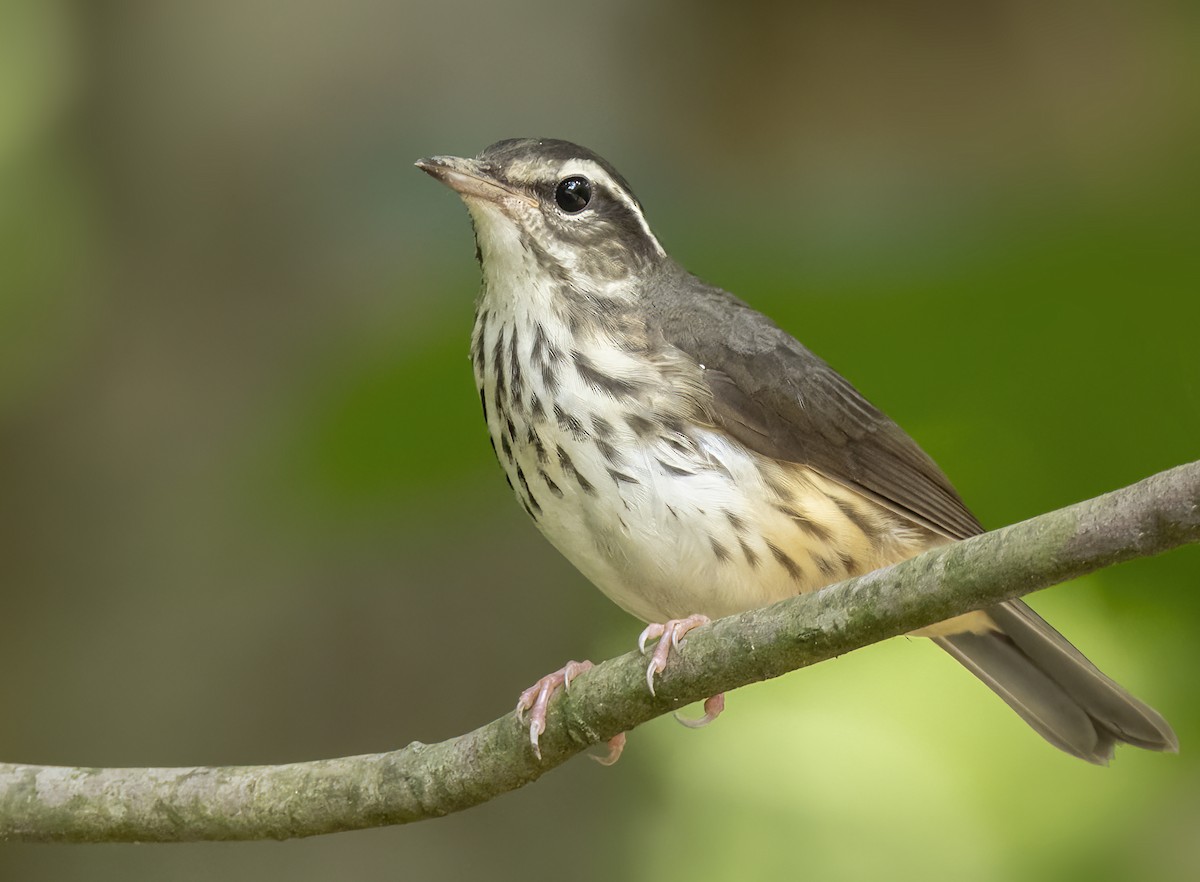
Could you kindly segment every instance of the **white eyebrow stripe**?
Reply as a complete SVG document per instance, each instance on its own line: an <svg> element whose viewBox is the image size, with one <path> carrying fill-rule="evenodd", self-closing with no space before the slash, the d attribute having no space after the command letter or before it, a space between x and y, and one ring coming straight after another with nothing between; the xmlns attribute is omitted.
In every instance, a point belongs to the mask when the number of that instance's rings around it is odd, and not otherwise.
<svg viewBox="0 0 1200 882"><path fill-rule="evenodd" d="M563 178L577 173L601 183L632 213L648 238L653 244L659 256L665 256L665 251L650 228L638 204L612 176L594 161L582 159L577 159L566 162L561 171Z"/></svg>

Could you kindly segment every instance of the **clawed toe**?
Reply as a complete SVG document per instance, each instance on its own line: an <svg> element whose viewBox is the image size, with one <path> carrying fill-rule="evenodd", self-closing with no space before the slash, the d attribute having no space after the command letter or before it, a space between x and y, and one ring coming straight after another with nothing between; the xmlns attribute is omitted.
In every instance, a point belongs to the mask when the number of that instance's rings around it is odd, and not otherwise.
<svg viewBox="0 0 1200 882"><path fill-rule="evenodd" d="M610 766L616 763L621 755L626 743L626 733L620 733L607 742L608 752L606 756L602 756L591 755L591 758L600 764L606 766Z"/></svg>
<svg viewBox="0 0 1200 882"><path fill-rule="evenodd" d="M704 715L695 719L688 719L681 716L677 711L674 715L676 720L683 725L692 728L700 728L714 721L724 710L725 702L724 693L719 693L704 701Z"/></svg>
<svg viewBox="0 0 1200 882"><path fill-rule="evenodd" d="M515 711L516 718L523 725L528 722L529 740L536 758L541 759L539 739L545 731L548 704L555 691L561 688L568 690L573 679L595 666L586 660L581 662L570 661L561 669L543 677L520 694ZM687 633L696 628L710 623L710 619L701 613L684 618L649 624L641 633L638 642L639 650L645 655L648 640L657 640L647 668L646 681L651 695L655 694L655 676L665 670L672 649L678 649ZM690 721L675 715L682 724L694 728L706 725L716 719L724 708L724 693L710 697L704 704L704 715ZM607 756L592 756L603 765L612 765L620 757L627 737L622 733L609 740Z"/></svg>
<svg viewBox="0 0 1200 882"><path fill-rule="evenodd" d="M592 662L586 660L581 662L572 660L561 669L543 677L530 687L522 692L518 700L515 712L518 721L524 724L526 720L525 715L528 711L529 731L529 739L535 754L540 761L541 757L539 738L546 728L546 713L549 700L559 687L569 691L571 680L594 666ZM620 747L615 748L615 754L610 741L610 760L607 764L615 762L620 753Z"/></svg>
<svg viewBox="0 0 1200 882"><path fill-rule="evenodd" d="M672 649L678 649L684 636L690 631L703 625L710 624L711 620L702 614L695 614L683 619L670 620L664 623L652 623L645 628L639 637L638 644L641 653L645 654L647 640L658 639L645 675L650 693L655 695L654 677L666 668L668 658Z"/></svg>

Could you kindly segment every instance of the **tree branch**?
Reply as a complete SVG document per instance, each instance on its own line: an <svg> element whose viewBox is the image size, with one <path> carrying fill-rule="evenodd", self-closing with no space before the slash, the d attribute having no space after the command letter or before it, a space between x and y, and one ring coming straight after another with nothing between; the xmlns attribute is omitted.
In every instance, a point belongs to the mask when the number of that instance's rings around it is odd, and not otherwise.
<svg viewBox="0 0 1200 882"><path fill-rule="evenodd" d="M930 551L903 563L762 609L722 619L693 633L665 673L655 698L645 688L645 660L633 652L600 665L573 682L571 694L554 699L539 762L531 752L525 729L509 714L465 735L430 746L416 742L393 752L285 765L200 768L102 769L0 764L0 840L101 842L282 839L421 820L462 810L529 783L581 751L684 704L797 669L912 630L1124 561L1200 541L1200 465L1199 461L1164 472L1129 487L1012 526Z"/></svg>

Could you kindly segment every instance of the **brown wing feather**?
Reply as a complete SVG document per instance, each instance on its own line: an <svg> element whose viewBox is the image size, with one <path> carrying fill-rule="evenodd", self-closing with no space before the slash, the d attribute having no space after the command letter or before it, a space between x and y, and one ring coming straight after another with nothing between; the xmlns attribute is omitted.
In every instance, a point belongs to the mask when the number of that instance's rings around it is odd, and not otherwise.
<svg viewBox="0 0 1200 882"><path fill-rule="evenodd" d="M650 321L666 341L705 365L704 377L713 396L714 417L720 426L749 448L774 459L807 465L922 525L951 538L964 538L984 531L938 466L898 425L871 404L845 379L767 318L729 294L678 270L655 285Z"/></svg>

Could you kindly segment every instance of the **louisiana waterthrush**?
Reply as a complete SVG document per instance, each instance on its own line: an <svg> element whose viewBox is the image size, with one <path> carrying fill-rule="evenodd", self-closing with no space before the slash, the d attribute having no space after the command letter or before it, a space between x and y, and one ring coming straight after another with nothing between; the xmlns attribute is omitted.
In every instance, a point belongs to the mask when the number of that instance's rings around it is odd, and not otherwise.
<svg viewBox="0 0 1200 882"><path fill-rule="evenodd" d="M416 165L460 193L472 217L483 280L471 342L472 364L491 441L516 496L545 536L613 601L650 625L641 638L660 637L647 677L651 687L673 643L686 630L712 618L758 607L908 558L930 547L983 532L942 471L907 434L805 346L737 298L691 275L668 256L647 224L641 205L620 173L595 153L565 141L522 139L497 142L473 159L437 156ZM1108 678L1023 602L1011 601L921 630L982 680L1052 745L1089 762L1105 763L1119 742L1154 750L1177 750L1177 738L1163 717ZM517 711L532 710L531 735L535 749L550 692L584 666L573 663L524 692ZM702 723L720 712L721 697L709 701Z"/></svg>

